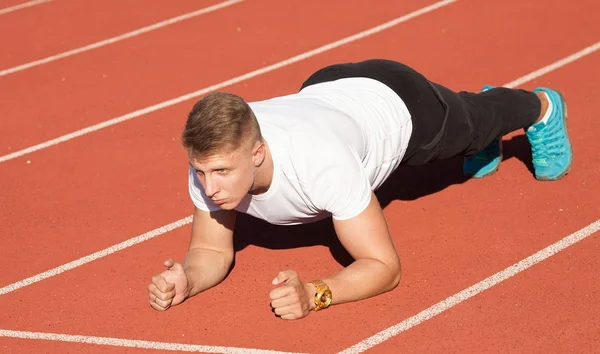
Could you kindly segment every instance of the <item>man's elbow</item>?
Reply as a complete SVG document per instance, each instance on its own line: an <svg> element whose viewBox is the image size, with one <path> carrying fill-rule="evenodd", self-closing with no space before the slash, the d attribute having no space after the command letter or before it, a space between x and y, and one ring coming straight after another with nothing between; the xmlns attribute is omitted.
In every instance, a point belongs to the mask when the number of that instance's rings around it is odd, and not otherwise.
<svg viewBox="0 0 600 354"><path fill-rule="evenodd" d="M391 267L391 278L392 278L390 286L390 290L392 290L396 288L399 284L401 279L401 268L400 264L396 264Z"/></svg>
<svg viewBox="0 0 600 354"><path fill-rule="evenodd" d="M388 276L386 277L388 280L386 288L388 288L384 291L390 291L394 289L399 285L401 278L401 264L397 261L392 262L382 262L385 264Z"/></svg>

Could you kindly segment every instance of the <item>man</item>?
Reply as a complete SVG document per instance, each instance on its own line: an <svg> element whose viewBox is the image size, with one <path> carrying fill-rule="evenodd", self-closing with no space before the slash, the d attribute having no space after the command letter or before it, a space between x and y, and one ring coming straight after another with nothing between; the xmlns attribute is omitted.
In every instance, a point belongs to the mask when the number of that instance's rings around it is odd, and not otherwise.
<svg viewBox="0 0 600 354"><path fill-rule="evenodd" d="M297 319L328 306L368 298L394 289L399 284L401 267L380 206L373 193L399 165L417 165L455 156L464 156L464 173L478 179L496 172L502 156L501 136L523 128L531 144L536 179L557 180L569 172L573 157L566 127L566 105L561 95L555 90L542 88L532 91L487 87L480 93L454 92L443 86L429 81L421 74L402 64L387 60L368 60L363 62L332 65L317 71L302 86L299 93L248 104L238 96L220 92L210 94L198 101L189 114L181 139L189 155L189 192L195 207L189 251L181 264L169 259L164 264L167 270L155 276L148 288L150 305L157 310L164 310L222 282L233 261L233 234L237 212L246 213L274 224L287 225L312 222L331 216L338 239L355 261L337 274L323 274L323 279L304 282L294 270L282 270L273 281L274 287L269 294L273 311L283 319Z"/></svg>

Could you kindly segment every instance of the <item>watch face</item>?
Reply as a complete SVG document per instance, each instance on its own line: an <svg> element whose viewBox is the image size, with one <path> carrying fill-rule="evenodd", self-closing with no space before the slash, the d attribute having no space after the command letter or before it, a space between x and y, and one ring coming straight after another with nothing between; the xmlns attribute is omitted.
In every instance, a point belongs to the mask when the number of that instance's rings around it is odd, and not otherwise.
<svg viewBox="0 0 600 354"><path fill-rule="evenodd" d="M328 305L331 303L332 299L332 295L331 291L327 290L321 295L320 300L323 303L327 305Z"/></svg>

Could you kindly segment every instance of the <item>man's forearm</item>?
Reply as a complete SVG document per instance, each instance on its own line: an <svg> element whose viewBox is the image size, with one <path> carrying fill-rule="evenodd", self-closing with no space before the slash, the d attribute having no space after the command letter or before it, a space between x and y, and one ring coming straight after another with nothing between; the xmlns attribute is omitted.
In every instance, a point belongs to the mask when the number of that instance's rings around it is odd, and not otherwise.
<svg viewBox="0 0 600 354"><path fill-rule="evenodd" d="M332 304L337 304L360 300L375 296L393 289L397 286L400 280L400 265L396 264L392 266L386 264L376 259L359 259L335 275L323 279L332 291L333 299ZM311 292L315 290L314 286L310 285ZM311 308L315 306L311 302Z"/></svg>
<svg viewBox="0 0 600 354"><path fill-rule="evenodd" d="M183 263L183 268L188 279L189 297L193 296L203 291L220 283L225 277L231 265L233 255L228 255L220 252L207 249L192 249L188 251Z"/></svg>

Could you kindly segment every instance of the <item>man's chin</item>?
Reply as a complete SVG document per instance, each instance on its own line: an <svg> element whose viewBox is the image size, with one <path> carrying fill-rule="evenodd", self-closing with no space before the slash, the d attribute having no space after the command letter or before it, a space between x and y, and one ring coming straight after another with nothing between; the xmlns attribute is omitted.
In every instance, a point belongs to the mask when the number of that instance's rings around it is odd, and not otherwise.
<svg viewBox="0 0 600 354"><path fill-rule="evenodd" d="M239 203L234 201L227 201L217 206L219 206L221 210L232 210L236 208Z"/></svg>

